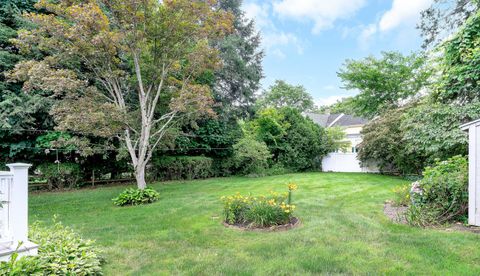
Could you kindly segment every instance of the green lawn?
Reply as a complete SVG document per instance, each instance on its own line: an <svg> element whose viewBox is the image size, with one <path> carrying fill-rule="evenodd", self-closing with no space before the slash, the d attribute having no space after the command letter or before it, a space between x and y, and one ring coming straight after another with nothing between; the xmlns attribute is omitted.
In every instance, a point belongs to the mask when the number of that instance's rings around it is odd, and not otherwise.
<svg viewBox="0 0 480 276"><path fill-rule="evenodd" d="M383 214L383 202L392 197L392 187L406 182L396 178L378 175L335 173L305 173L259 178L222 178L196 181L161 183L153 185L161 194L161 200L151 205L132 207L114 207L110 200L126 187L112 187L61 193L46 193L30 196L30 220L50 220L56 213L60 221L78 231L86 238L95 239L99 247L103 248L107 263L104 267L105 275L148 275L171 274L212 275L246 275L355 274L405 274L480 275L480 235L475 234L428 229L420 229L391 223ZM286 191L286 184L292 180L300 185L294 196L294 202L297 206L296 215L303 221L301 227L285 232L268 233L244 232L225 228L217 217L221 216L220 196L238 192L266 193L271 190Z"/></svg>

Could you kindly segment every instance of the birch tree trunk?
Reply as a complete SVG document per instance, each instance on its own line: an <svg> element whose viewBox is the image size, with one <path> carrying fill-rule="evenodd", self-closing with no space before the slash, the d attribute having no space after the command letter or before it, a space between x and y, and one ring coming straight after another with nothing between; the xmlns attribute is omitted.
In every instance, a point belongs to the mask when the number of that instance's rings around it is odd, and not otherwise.
<svg viewBox="0 0 480 276"><path fill-rule="evenodd" d="M135 169L135 176L137 184L138 189L142 189L141 190L145 189L147 185L146 182L145 177L145 173L146 163L141 162L143 163L141 164L139 164Z"/></svg>

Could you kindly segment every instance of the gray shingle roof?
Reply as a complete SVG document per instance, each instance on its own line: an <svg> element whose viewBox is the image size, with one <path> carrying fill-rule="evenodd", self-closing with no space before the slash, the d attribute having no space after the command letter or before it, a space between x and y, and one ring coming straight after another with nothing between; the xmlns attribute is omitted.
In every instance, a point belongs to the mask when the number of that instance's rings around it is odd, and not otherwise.
<svg viewBox="0 0 480 276"><path fill-rule="evenodd" d="M350 115L344 114L330 114L324 114L306 113L305 115L309 117L311 119L316 123L323 127L327 127L330 126L333 122L335 123L331 126L344 126L363 125L367 123L368 121L367 119Z"/></svg>

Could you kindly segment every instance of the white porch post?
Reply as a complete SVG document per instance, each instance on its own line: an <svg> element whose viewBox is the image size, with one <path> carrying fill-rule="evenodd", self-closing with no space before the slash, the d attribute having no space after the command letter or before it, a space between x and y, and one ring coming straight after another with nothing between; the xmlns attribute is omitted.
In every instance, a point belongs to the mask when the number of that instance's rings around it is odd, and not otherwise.
<svg viewBox="0 0 480 276"><path fill-rule="evenodd" d="M468 219L468 223L471 225L480 226L480 120L477 120L470 123L461 126L462 130L468 131L469 139L469 154L468 158L469 162L469 187L468 185L469 192Z"/></svg>
<svg viewBox="0 0 480 276"><path fill-rule="evenodd" d="M22 241L23 242L27 242L28 238L28 170L31 165L22 163L16 163L12 164L7 164L13 174L13 184L11 187L11 201L9 202L11 215L10 216L11 233L13 237L13 241L16 242Z"/></svg>

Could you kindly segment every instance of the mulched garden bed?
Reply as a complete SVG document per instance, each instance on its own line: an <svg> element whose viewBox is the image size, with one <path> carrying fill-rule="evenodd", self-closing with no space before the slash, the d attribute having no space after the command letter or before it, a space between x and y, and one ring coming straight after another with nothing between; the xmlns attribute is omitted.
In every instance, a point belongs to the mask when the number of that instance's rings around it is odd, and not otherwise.
<svg viewBox="0 0 480 276"><path fill-rule="evenodd" d="M405 212L407 211L407 207L403 206L394 206L391 202L387 201L384 205L384 214L391 220L396 223L403 224L407 224L405 216ZM435 227L429 227L434 229L443 230L447 232L460 231L469 232L473 233L480 234L480 227L463 225L465 224L459 222L453 224L442 227L441 226Z"/></svg>
<svg viewBox="0 0 480 276"><path fill-rule="evenodd" d="M243 231L252 231L265 232L269 232L286 231L292 229L301 225L301 221L297 218L293 217L288 224L279 225L268 227L260 228L262 227L251 227L250 225L246 224L229 224L225 222L222 223L225 227Z"/></svg>

